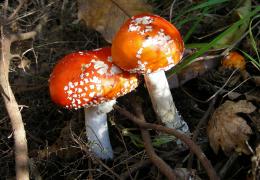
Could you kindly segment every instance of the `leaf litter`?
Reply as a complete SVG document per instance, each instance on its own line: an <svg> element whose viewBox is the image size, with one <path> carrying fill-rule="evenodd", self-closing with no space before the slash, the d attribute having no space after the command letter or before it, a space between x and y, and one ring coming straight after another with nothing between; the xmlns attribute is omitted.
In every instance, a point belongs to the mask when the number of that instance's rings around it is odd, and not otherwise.
<svg viewBox="0 0 260 180"><path fill-rule="evenodd" d="M234 150L239 153L251 154L250 153L247 143L252 133L251 127L247 124L246 120L236 114L239 113L244 113L249 114L256 110L256 107L252 103L245 100L241 100L237 102L230 101L228 100L216 109L211 118L208 124L207 130L209 139L210 145L215 153L217 154L220 148L224 151L224 153L228 155Z"/></svg>

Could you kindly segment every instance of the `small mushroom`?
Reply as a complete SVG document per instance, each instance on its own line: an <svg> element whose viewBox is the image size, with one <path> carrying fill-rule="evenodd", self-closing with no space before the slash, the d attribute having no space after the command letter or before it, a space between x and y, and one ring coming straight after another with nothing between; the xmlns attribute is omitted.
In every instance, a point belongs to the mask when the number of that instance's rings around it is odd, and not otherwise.
<svg viewBox="0 0 260 180"><path fill-rule="evenodd" d="M241 71L245 70L246 66L246 62L244 57L242 55L235 51L232 51L228 53L222 60L222 62L221 62L223 67L230 69L234 68L235 69L240 69Z"/></svg>
<svg viewBox="0 0 260 180"><path fill-rule="evenodd" d="M72 53L67 55L60 60L54 68L49 81L50 96L54 102L63 107L70 109L78 109L84 106L85 116L86 132L90 146L91 151L100 158L105 159L113 158L113 154L108 132L107 119L107 113L111 111L112 107L115 103L115 99L135 89L138 85L138 80L136 74L131 74L120 69L112 63L111 54L111 48L103 48L91 51L81 51Z"/></svg>
<svg viewBox="0 0 260 180"><path fill-rule="evenodd" d="M184 50L184 43L178 30L169 22L159 16L150 14L140 14L132 17L125 22L117 33L113 40L112 47L112 51L113 63L114 63L124 70L134 73L144 74L146 85L150 95L154 110L163 123L168 127L178 129L183 132L189 132L189 129L185 121L179 116L174 103L169 87L166 76L164 71L168 70L177 64L182 58Z"/></svg>

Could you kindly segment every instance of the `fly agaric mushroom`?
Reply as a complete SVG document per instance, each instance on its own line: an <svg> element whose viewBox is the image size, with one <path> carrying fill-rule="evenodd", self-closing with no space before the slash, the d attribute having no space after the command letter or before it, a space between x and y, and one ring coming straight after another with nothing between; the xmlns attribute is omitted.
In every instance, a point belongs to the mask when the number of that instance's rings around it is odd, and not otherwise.
<svg viewBox="0 0 260 180"><path fill-rule="evenodd" d="M189 129L185 121L179 116L172 98L166 76L164 71L170 69L180 61L183 55L184 49L184 43L178 30L169 22L157 15L145 14L141 14L132 17L125 22L117 33L113 40L112 47L112 52L113 62L121 68L132 73L137 73L144 74L146 85L150 95L154 110L163 123L168 127L178 129L183 132L188 132Z"/></svg>
<svg viewBox="0 0 260 180"><path fill-rule="evenodd" d="M111 60L111 48L102 48L97 50L82 52L82 51L69 54L62 58L54 68L49 81L50 96L54 102L61 106L71 109L76 109L84 107L85 115L86 132L90 146L91 151L99 157L105 159L113 158L113 154L108 132L107 121L107 113L111 111L117 97L120 97L136 88L138 84L138 80L136 74L132 74L123 71L113 64Z"/></svg>
<svg viewBox="0 0 260 180"><path fill-rule="evenodd" d="M221 64L222 62L222 66L229 69L233 68L243 70L245 70L246 66L245 58L242 55L235 51L232 51L230 52L223 58Z"/></svg>

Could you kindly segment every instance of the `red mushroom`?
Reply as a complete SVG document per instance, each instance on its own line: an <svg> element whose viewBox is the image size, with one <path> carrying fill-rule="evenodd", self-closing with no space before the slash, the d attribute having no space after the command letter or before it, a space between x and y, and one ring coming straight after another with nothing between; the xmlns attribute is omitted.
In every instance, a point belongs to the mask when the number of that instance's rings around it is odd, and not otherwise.
<svg viewBox="0 0 260 180"><path fill-rule="evenodd" d="M102 48L97 50L82 52L82 51L69 54L62 58L54 68L49 81L50 96L54 102L69 109L76 109L84 107L85 113L86 132L90 146L91 151L99 157L103 159L108 159L113 157L112 147L111 146L108 133L107 120L107 113L111 111L117 97L119 97L131 91L137 87L138 83L136 74L131 74L123 71L113 64L111 58L111 48Z"/></svg>
<svg viewBox="0 0 260 180"><path fill-rule="evenodd" d="M113 40L112 47L112 51L113 63L114 63L124 70L134 73L139 73L144 74L147 88L149 92L154 109L158 116L167 127L175 128L185 132L189 131L187 124L179 116L172 98L168 83L164 72L177 64L182 58L184 50L184 43L178 30L169 22L157 15L145 14L141 14L133 17L126 21L117 33Z"/></svg>

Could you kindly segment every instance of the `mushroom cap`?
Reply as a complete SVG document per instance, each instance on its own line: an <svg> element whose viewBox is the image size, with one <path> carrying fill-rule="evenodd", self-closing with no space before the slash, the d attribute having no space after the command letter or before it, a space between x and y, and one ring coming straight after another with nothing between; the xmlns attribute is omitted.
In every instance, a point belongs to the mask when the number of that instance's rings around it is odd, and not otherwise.
<svg viewBox="0 0 260 180"><path fill-rule="evenodd" d="M167 70L171 68L178 63L181 59L183 55L184 49L184 44L181 36L179 32L176 27L166 20L159 16L150 14L141 14L132 17L125 22L117 33L113 40L112 47L112 52L113 62L121 68L127 71L135 73L149 73L154 72L160 70Z"/></svg>
<svg viewBox="0 0 260 180"><path fill-rule="evenodd" d="M235 51L233 51L229 52L222 60L222 63L223 67L228 68L236 68L242 70L244 70L246 67L246 62L244 57L239 53Z"/></svg>
<svg viewBox="0 0 260 180"><path fill-rule="evenodd" d="M53 101L61 106L71 109L76 109L78 108L92 106L115 99L135 89L138 85L138 80L136 74L131 74L120 69L112 63L111 54L111 48L104 48L91 51L81 51L68 54L59 61L54 68L49 80L50 95Z"/></svg>

